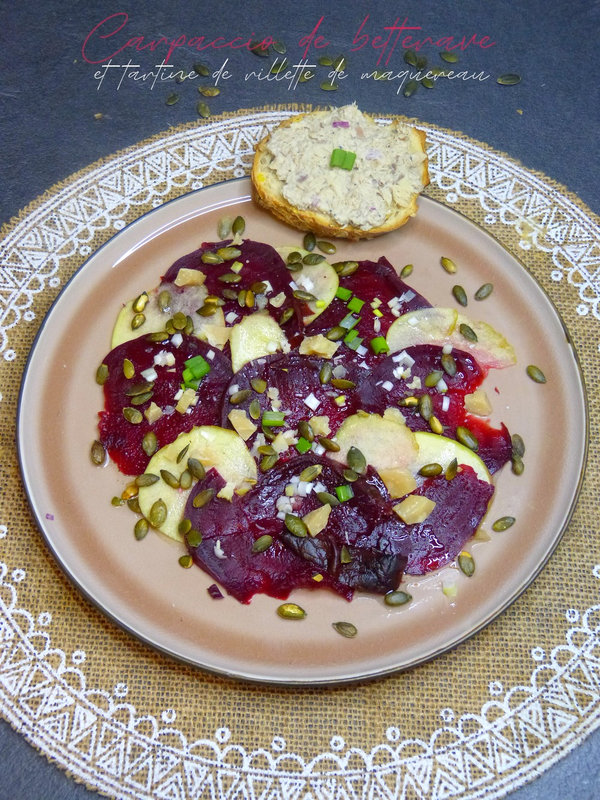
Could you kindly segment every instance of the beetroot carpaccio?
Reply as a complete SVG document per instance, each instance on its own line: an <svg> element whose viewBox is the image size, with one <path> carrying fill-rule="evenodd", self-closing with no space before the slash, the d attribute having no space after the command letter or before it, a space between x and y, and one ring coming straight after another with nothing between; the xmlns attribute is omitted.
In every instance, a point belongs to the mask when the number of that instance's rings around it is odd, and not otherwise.
<svg viewBox="0 0 600 800"><path fill-rule="evenodd" d="M465 549L486 515L494 490L491 476L514 457L509 430L489 424L491 407L483 386L489 365L508 366L516 361L511 347L496 331L489 341L478 342L473 323L462 340L426 326L416 311L434 310L428 300L403 281L387 258L331 263L316 250L271 245L241 238L239 219L235 236L201 246L169 267L153 292L143 292L122 311L112 336L115 344L98 369L97 380L104 390L104 407L99 416L99 439L92 449L92 459L100 464L99 452L107 454L124 474L135 476L121 495L141 516L134 530L139 539L152 527L184 544L181 566L198 565L210 577L212 598L226 593L246 604L259 592L284 601L294 590L323 588L350 601L357 590L383 596L392 604L411 598L401 587L404 576L419 576L468 558L470 577L475 561Z"/></svg>

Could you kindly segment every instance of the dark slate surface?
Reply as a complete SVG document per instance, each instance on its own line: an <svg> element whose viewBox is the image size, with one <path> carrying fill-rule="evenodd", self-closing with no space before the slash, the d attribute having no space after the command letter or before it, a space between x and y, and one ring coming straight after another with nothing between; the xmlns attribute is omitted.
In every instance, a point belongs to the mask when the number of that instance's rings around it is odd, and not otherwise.
<svg viewBox="0 0 600 800"><path fill-rule="evenodd" d="M327 68L318 67L318 78L294 88L284 81L244 79L247 72L265 69L265 61L242 50L209 50L200 55L189 47L178 48L170 63L187 71L200 60L217 71L226 59L231 78L221 81L222 95L207 100L214 113L273 104L308 103L337 105L356 100L363 110L379 113L400 113L466 133L558 181L580 197L594 212L600 213L597 152L600 99L600 71L597 51L600 5L596 0L578 2L533 0L514 3L471 0L391 3L350 0L343 2L263 2L192 4L183 0L118 3L95 0L69 4L48 0L0 4L0 223L8 220L44 191L89 164L172 126L197 119L198 80L180 85L127 81L117 86L121 72L115 68L99 87L94 75L99 69L82 58L82 44L93 27L112 14L128 12L129 18L121 33L107 40L92 39L86 52L90 61L110 56L112 41L143 35L146 40L198 36L247 39L272 34L285 42L295 65L303 54L298 42L309 34L323 16L318 32L330 46L306 54L310 64L323 52L348 56L348 74L335 94L322 92L317 83L327 78ZM361 73L376 69L379 52L371 46L374 36L388 36L384 28L405 22L409 26L421 26L414 38L473 35L491 47L469 46L460 56L460 69L491 75L486 81L455 81L407 98L397 91L400 79L376 82L361 80ZM81 800L94 796L40 756L5 723L0 723L0 798ZM589 800L600 796L600 732L596 732L544 775L511 795L514 800L542 800L568 797ZM112 63L139 63L141 72L149 72L168 52L164 47L154 53L129 51L116 55ZM399 43L393 51L390 43L382 56L393 75L406 68ZM494 78L506 72L517 72L524 78L518 86L498 87ZM438 48L426 46L422 52L439 65ZM351 53L355 36L369 36L368 43ZM178 103L169 107L164 101L174 89L181 95Z"/></svg>

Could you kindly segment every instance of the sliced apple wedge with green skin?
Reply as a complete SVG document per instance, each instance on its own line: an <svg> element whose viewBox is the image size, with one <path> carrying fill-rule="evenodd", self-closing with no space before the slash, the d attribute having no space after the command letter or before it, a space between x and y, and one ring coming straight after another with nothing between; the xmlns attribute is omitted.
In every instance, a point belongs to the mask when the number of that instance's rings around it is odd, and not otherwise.
<svg viewBox="0 0 600 800"><path fill-rule="evenodd" d="M453 439L429 432L416 432L415 436L418 447L418 451L415 461L410 465L410 469L416 474L425 464L439 464L444 471L455 458L459 465L470 466L475 472L479 480L492 484L492 478L484 463L475 452L459 442Z"/></svg>
<svg viewBox="0 0 600 800"><path fill-rule="evenodd" d="M325 260L315 265L303 265L301 271L290 273L291 279L302 289L308 291L316 297L319 305L313 301L307 304L311 310L311 314L304 316L303 321L305 325L310 324L327 308L334 298L339 287L339 278L332 266ZM303 258L310 252L302 248L290 246L284 246L276 248L285 262L290 253L299 252Z"/></svg>
<svg viewBox="0 0 600 800"><path fill-rule="evenodd" d="M328 452L331 458L345 464L350 447L355 447L364 455L367 464L377 469L385 470L410 468L418 456L418 447L415 435L403 422L374 414L357 414L350 416L342 423L335 436L335 441L340 447L339 452Z"/></svg>
<svg viewBox="0 0 600 800"><path fill-rule="evenodd" d="M132 307L134 300L128 301L119 313L112 332L111 345L113 349L123 343L143 335L164 330L166 321L172 317L178 311L191 316L194 321L194 335L202 339L202 327L208 324L224 326L225 322L221 308L217 308L216 314L206 317L202 317L195 312L202 306L207 295L206 287L199 285L192 285L181 288L174 287L170 284L162 284L148 292L149 298L142 312L146 320L138 327L132 330L132 322L136 314ZM162 311L158 304L158 296L162 290L172 291L172 302L168 311Z"/></svg>
<svg viewBox="0 0 600 800"><path fill-rule="evenodd" d="M486 323L473 320L451 308L435 307L417 309L401 316L393 322L388 331L386 339L391 353L397 352L412 346L426 344L443 346L449 344L454 348L472 354L482 368L503 368L514 365L517 361L514 349L502 334ZM471 341L461 334L460 329L463 324L468 325L477 336L477 341Z"/></svg>
<svg viewBox="0 0 600 800"><path fill-rule="evenodd" d="M259 311L243 318L241 322L231 328L230 340L232 367L234 373L238 372L246 363L261 357L274 354L276 352L289 352L290 346L283 330L273 318L265 311Z"/></svg>
<svg viewBox="0 0 600 800"><path fill-rule="evenodd" d="M235 491L242 492L251 488L257 477L256 464L245 443L234 431L214 426L199 426L186 433L180 434L177 439L154 454L147 466L146 473L160 476L162 470L166 470L178 478L186 468L187 458L194 458L200 461L206 470L213 468L218 472L226 484L219 493L220 498L231 499ZM189 491L171 487L161 477L160 480L148 486L140 486L138 498L142 514L148 519L153 504L162 498L167 508L166 521L158 528L161 532L178 541L183 540L177 528L183 517ZM178 455L188 446L184 459L177 463Z"/></svg>

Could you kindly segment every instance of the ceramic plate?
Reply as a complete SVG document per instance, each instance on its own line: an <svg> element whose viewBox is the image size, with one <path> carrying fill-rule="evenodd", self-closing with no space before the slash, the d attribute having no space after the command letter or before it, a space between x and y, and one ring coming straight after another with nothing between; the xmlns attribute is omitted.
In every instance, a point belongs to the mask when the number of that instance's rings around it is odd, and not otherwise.
<svg viewBox="0 0 600 800"><path fill-rule="evenodd" d="M495 291L486 301L469 303L468 313L495 326L514 344L519 365L491 372L483 385L494 406L492 421L522 435L527 446L524 475L516 477L507 466L495 480L497 489L484 526L492 540L470 546L478 568L470 580L452 567L406 584L414 599L409 605L391 610L379 597L359 595L350 603L326 591L298 591L292 596L308 613L303 621L282 620L276 615L277 599L257 595L248 606L228 597L215 602L205 590L214 581L197 568L183 570L177 562L183 546L153 532L139 543L132 534L135 517L126 507L112 507L111 500L129 481L112 465L94 468L89 457L90 444L97 436L97 414L102 405L102 391L93 378L110 345L111 330L121 303L156 285L170 264L205 241L216 240L217 221L225 214L245 216L247 237L277 245L301 243L301 235L256 207L250 199L247 178L193 192L153 210L117 234L85 263L59 296L39 332L24 376L19 407L18 444L23 478L35 516L49 546L66 573L99 608L134 635L167 654L212 671L246 679L288 684L333 683L372 677L415 665L458 645L491 621L527 587L548 559L567 525L578 492L586 446L586 403L577 361L554 307L528 272L493 238L451 209L422 197L418 215L401 230L371 241L339 245L335 259L387 257L397 268L414 263L411 284L435 305L453 305L451 287L455 279L440 268L440 256L450 256L460 267L460 281L470 298L482 283L493 281ZM336 621L351 621L359 630L354 639L341 638L331 627ZM516 525L502 533L491 533L491 521L506 514L516 517ZM535 384L524 373L527 364L540 365L548 379L545 385ZM453 602L442 593L442 579L452 576L459 590Z"/></svg>

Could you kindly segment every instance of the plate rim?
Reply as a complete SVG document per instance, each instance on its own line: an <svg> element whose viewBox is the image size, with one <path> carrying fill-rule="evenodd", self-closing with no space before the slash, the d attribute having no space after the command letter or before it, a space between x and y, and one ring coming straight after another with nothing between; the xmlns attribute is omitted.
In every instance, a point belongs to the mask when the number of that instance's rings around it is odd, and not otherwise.
<svg viewBox="0 0 600 800"><path fill-rule="evenodd" d="M538 280L505 244L467 215L435 198L422 195L421 199L457 215L503 250L534 283L550 306L564 333L578 377L580 394L584 409L583 440L578 479L561 527L556 531L535 568L501 604L496 606L473 627L469 627L463 634L423 656L413 658L409 663L388 665L371 671L364 670L358 675L347 674L331 677L277 678L246 673L243 669L230 669L213 665L172 651L149 634L138 630L120 617L101 599L95 596L78 577L61 554L36 507L27 477L27 463L22 434L25 401L24 396L32 362L40 340L62 297L85 270L115 239L146 221L154 214L164 213L166 207L224 187L249 185L248 192L236 194L228 200L215 204L218 209L251 198L250 177L242 176L221 181L178 195L145 212L112 235L89 255L68 279L44 316L31 345L22 374L17 400L15 437L20 476L30 510L48 548L61 571L71 583L91 604L120 628L154 650L175 660L221 677L262 685L269 683L282 687L329 686L366 682L411 669L449 652L479 633L508 609L533 583L545 567L563 538L577 506L586 472L590 441L589 397L580 358L566 325L555 304ZM150 240L160 235L161 225L147 236L139 239L119 256L120 261ZM175 225L208 212L211 207L209 203L175 219Z"/></svg>

